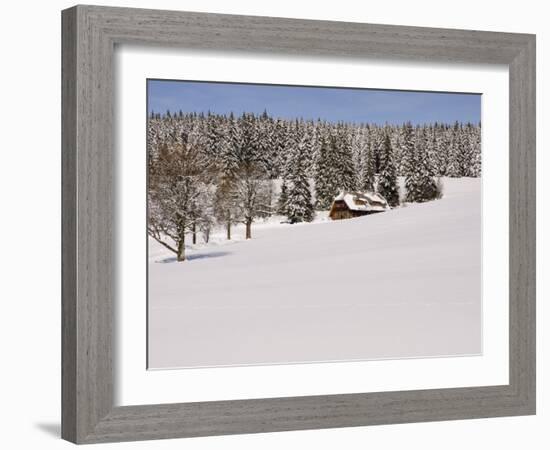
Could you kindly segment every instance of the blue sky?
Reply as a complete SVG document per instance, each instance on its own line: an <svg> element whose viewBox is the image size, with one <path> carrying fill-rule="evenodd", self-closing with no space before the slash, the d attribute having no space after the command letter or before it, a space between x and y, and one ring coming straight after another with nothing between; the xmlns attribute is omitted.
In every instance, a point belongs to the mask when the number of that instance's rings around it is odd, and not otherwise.
<svg viewBox="0 0 550 450"><path fill-rule="evenodd" d="M218 83L164 80L148 80L148 111L163 113L169 110L173 112L209 112L220 114L251 112L259 114L266 110L271 117L315 119L319 118L333 122L341 121L350 122L383 123L397 124L410 121L414 124L436 122L451 123L455 121L476 123L480 121L481 113L481 94L469 94L336 88Z"/></svg>

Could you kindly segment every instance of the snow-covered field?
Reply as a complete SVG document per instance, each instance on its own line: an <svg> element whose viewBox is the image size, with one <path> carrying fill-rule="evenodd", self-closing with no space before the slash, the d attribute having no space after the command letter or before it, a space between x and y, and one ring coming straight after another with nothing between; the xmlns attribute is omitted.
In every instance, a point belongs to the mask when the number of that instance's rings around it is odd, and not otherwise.
<svg viewBox="0 0 550 450"><path fill-rule="evenodd" d="M444 199L422 204L410 204L381 214L333 222L324 215L311 224L281 225L278 220L252 225L253 239L245 242L243 226L233 229L234 240L226 242L222 232L215 234L208 245L198 244L188 250L189 261L177 264L171 254L153 240L149 239L149 366L155 368L282 363L476 354L481 353L481 178L444 179Z"/></svg>

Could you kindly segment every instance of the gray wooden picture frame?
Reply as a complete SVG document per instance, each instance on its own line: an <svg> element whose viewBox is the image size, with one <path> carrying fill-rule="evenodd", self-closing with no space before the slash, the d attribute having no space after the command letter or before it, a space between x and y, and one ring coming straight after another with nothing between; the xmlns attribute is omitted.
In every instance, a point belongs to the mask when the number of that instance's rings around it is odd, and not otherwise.
<svg viewBox="0 0 550 450"><path fill-rule="evenodd" d="M535 414L535 35L259 17L88 6L76 6L62 12L62 432L63 438L76 443L90 443L355 426ZM510 118L509 125L510 209L509 348L509 384L497 386L223 401L114 407L113 397L113 325L115 270L113 259L114 175L113 53L116 45L125 43L201 49L344 58L385 58L423 61L504 64L509 67Z"/></svg>

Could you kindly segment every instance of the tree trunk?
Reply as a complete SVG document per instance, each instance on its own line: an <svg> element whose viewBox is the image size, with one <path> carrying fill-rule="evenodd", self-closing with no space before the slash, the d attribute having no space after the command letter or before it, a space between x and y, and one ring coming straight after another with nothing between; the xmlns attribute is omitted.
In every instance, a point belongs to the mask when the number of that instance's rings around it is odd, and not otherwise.
<svg viewBox="0 0 550 450"><path fill-rule="evenodd" d="M228 221L227 224L227 228L226 226L227 232L227 240L231 240L231 222Z"/></svg>
<svg viewBox="0 0 550 450"><path fill-rule="evenodd" d="M197 224L193 223L192 228L192 243L195 244L196 244L196 225Z"/></svg>
<svg viewBox="0 0 550 450"><path fill-rule="evenodd" d="M179 240L177 250L177 261L185 261L185 240L184 236Z"/></svg>
<svg viewBox="0 0 550 450"><path fill-rule="evenodd" d="M209 230L205 230L204 235L205 244L206 243L210 242L209 241L210 232Z"/></svg>
<svg viewBox="0 0 550 450"><path fill-rule="evenodd" d="M247 219L246 222L246 239L251 239L251 227L252 221L251 219Z"/></svg>

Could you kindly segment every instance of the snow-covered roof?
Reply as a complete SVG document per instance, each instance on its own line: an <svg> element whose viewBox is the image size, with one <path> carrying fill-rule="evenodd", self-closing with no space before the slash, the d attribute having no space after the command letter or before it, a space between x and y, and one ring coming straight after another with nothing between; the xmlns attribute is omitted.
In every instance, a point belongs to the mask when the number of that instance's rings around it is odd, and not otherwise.
<svg viewBox="0 0 550 450"><path fill-rule="evenodd" d="M384 197L377 193L369 192L341 192L333 201L344 201L349 209L355 211L385 211L391 209Z"/></svg>

